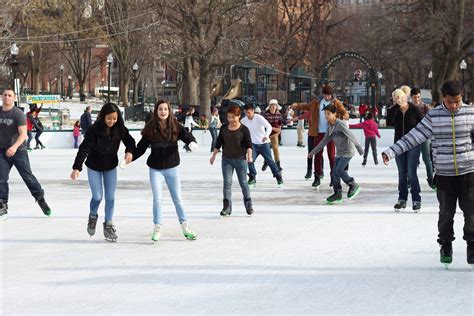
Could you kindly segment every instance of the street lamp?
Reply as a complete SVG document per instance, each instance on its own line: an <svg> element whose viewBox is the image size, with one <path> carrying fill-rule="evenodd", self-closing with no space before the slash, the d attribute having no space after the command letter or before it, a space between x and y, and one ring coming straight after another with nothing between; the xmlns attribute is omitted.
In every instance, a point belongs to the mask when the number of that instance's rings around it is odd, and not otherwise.
<svg viewBox="0 0 474 316"><path fill-rule="evenodd" d="M462 78L463 95L467 95L466 94L464 90L464 74L467 67L467 64L464 59L460 62L459 66L461 70Z"/></svg>
<svg viewBox="0 0 474 316"><path fill-rule="evenodd" d="M13 75L13 89L17 98L18 101L16 101L15 102L15 106L18 106L18 102L20 99L19 92L19 86L17 86L17 82L16 73L18 70L18 62L16 58L19 53L19 49L16 44L17 43L13 43L10 49L11 59L12 57L11 64Z"/></svg>
<svg viewBox="0 0 474 316"><path fill-rule="evenodd" d="M432 86L432 81L431 83L433 75L433 74L431 70L430 70L428 74L429 82L429 87L431 90Z"/></svg>
<svg viewBox="0 0 474 316"><path fill-rule="evenodd" d="M111 70L112 64L114 60L113 56L110 52L107 58L108 68L108 87L107 102L110 102L110 95L111 77Z"/></svg>
<svg viewBox="0 0 474 316"><path fill-rule="evenodd" d="M379 71L377 71L377 75L379 91L379 102L381 105L382 101L382 92L381 85L383 78L383 74Z"/></svg>
<svg viewBox="0 0 474 316"><path fill-rule="evenodd" d="M60 96L62 100L63 98L63 78L64 66L62 63L60 66Z"/></svg>
<svg viewBox="0 0 474 316"><path fill-rule="evenodd" d="M136 86L137 76L137 72L139 68L138 64L135 62L132 67L133 73L133 105L136 105L137 103L137 91Z"/></svg>
<svg viewBox="0 0 474 316"><path fill-rule="evenodd" d="M161 82L163 93L163 99L165 99L165 90L166 80L162 80Z"/></svg>

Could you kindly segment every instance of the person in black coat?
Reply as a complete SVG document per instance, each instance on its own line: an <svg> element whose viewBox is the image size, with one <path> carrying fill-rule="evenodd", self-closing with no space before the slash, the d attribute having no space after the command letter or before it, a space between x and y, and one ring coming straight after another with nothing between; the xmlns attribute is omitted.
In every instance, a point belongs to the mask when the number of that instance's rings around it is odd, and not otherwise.
<svg viewBox="0 0 474 316"><path fill-rule="evenodd" d="M156 103L152 119L147 123L142 131L142 137L138 144L133 158L135 160L142 156L150 146L151 152L147 160L153 196L153 214L154 230L151 239L157 242L161 236L162 230L162 198L163 182L166 181L167 186L171 195L179 220L185 238L192 240L196 239L196 234L189 228L181 197L181 181L178 167L180 163L180 157L178 151L178 140L182 141L192 150L197 147L196 141L192 134L179 124L174 116L170 104L163 100L160 100Z"/></svg>
<svg viewBox="0 0 474 316"><path fill-rule="evenodd" d="M115 228L112 221L114 210L115 192L117 180L117 171L118 159L117 154L121 141L126 146L124 162L131 163L135 149L135 141L125 126L124 122L119 109L114 103L106 103L102 108L95 123L88 129L84 139L80 146L73 165L73 170L70 177L74 180L77 179L81 171L84 160L87 167L89 184L92 192L92 197L90 203L90 211L87 231L91 237L95 234L95 229L98 217L98 209L105 190L105 206L104 235L107 240L116 241L117 237Z"/></svg>
<svg viewBox="0 0 474 316"><path fill-rule="evenodd" d="M80 120L80 125L82 130L82 134L85 135L87 131L92 125L92 120L91 116L92 108L91 106L87 106L83 114L81 115Z"/></svg>

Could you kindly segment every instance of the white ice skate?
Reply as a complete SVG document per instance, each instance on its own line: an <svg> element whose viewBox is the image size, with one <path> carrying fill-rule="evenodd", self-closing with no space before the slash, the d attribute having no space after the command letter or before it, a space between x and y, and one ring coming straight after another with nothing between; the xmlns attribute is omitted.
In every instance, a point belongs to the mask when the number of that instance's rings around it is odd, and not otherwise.
<svg viewBox="0 0 474 316"><path fill-rule="evenodd" d="M162 232L162 228L161 224L155 224L154 230L152 236L151 235L151 240L155 242L158 242L161 236Z"/></svg>
<svg viewBox="0 0 474 316"><path fill-rule="evenodd" d="M197 235L191 230L190 229L187 222L182 222L184 223L181 223L182 232L186 239L191 240L196 240Z"/></svg>

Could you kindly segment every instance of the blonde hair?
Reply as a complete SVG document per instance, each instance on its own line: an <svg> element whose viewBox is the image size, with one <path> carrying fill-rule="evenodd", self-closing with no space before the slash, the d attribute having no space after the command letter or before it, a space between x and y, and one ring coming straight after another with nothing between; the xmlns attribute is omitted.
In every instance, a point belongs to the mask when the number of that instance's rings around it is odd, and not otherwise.
<svg viewBox="0 0 474 316"><path fill-rule="evenodd" d="M405 85L401 86L400 89L404 92L407 97L411 95L411 88L409 86Z"/></svg>
<svg viewBox="0 0 474 316"><path fill-rule="evenodd" d="M392 98L394 101L398 98L401 97L405 97L407 96L404 91L400 88L395 90L392 93Z"/></svg>

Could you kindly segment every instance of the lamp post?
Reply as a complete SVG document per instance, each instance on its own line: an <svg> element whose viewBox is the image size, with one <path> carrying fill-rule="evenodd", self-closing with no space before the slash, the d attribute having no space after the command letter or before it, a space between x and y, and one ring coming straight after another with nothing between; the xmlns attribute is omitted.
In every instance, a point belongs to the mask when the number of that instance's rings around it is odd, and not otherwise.
<svg viewBox="0 0 474 316"><path fill-rule="evenodd" d="M13 43L10 49L11 59L12 57L11 64L13 75L13 89L15 93L16 97L18 101L15 101L15 106L18 106L18 103L20 99L19 90L19 86L17 85L17 81L16 74L18 70L18 62L16 58L19 53L19 49L16 44L17 43Z"/></svg>
<svg viewBox="0 0 474 316"><path fill-rule="evenodd" d="M136 87L137 77L137 72L139 68L138 64L135 62L132 67L133 73L133 96L132 100L134 106L135 105L137 104L137 91Z"/></svg>
<svg viewBox="0 0 474 316"><path fill-rule="evenodd" d="M461 70L462 79L463 95L465 96L466 94L464 90L464 81L465 83L464 79L464 77L465 79L464 74L467 67L467 64L464 59L460 62L459 66Z"/></svg>
<svg viewBox="0 0 474 316"><path fill-rule="evenodd" d="M161 82L163 95L162 99L164 100L165 98L165 90L166 80L162 80Z"/></svg>
<svg viewBox="0 0 474 316"><path fill-rule="evenodd" d="M431 90L432 86L432 81L431 83L433 75L433 74L431 70L430 70L428 74L429 82L429 87Z"/></svg>
<svg viewBox="0 0 474 316"><path fill-rule="evenodd" d="M60 66L60 96L62 100L63 98L63 79L64 67L62 63Z"/></svg>
<svg viewBox="0 0 474 316"><path fill-rule="evenodd" d="M112 64L114 60L113 56L110 52L107 58L108 68L108 87L107 102L110 102L110 95L111 77L111 70Z"/></svg>

